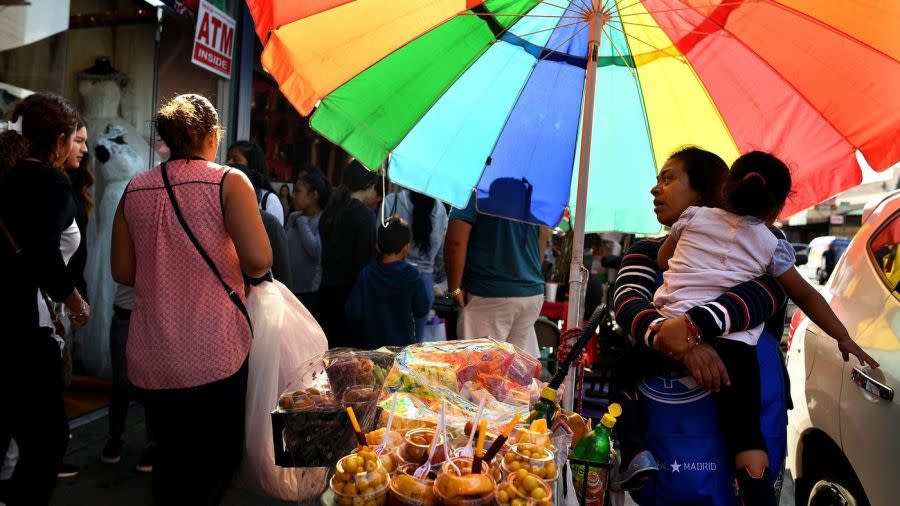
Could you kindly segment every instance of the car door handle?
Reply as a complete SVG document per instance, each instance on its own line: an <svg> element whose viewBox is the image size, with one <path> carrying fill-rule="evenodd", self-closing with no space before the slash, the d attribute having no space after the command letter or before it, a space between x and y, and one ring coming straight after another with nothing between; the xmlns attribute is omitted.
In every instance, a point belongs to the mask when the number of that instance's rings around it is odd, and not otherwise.
<svg viewBox="0 0 900 506"><path fill-rule="evenodd" d="M851 374L851 377L854 383L862 389L887 401L892 401L894 396L894 390L875 379L857 367L853 367Z"/></svg>

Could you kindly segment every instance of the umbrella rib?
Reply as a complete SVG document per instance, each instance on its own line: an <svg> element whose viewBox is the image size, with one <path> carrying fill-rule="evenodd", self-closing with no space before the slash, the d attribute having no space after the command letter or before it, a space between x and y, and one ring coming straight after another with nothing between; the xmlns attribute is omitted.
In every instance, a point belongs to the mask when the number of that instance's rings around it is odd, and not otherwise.
<svg viewBox="0 0 900 506"><path fill-rule="evenodd" d="M638 0L624 7L618 7L618 0L611 0L616 4L616 8L617 14L610 16L613 17L620 17L622 12L623 11L631 8L641 4L644 0Z"/></svg>
<svg viewBox="0 0 900 506"><path fill-rule="evenodd" d="M712 21L724 33L728 33L749 52L757 58L777 76L777 78L790 88L814 111L843 139L852 147L858 150L859 146L855 143L851 141L849 137L834 124L831 119L824 115L822 111L812 103L808 97L789 79L777 69L765 58L752 48L744 41L740 38L735 36L724 26L718 22ZM727 129L727 125L724 118L718 110L718 106L711 96L705 86L701 86L711 102L716 108L724 127ZM694 69L689 64L688 66L700 82L702 82ZM684 18L679 13L679 17ZM732 141L736 143L732 136Z"/></svg>
<svg viewBox="0 0 900 506"><path fill-rule="evenodd" d="M613 17L621 17L670 12L683 11L688 10L695 11L702 8L715 8L720 7L735 6L754 1L759 1L757 0L742 0L744 1L726 2L718 4L693 6L689 7L683 7L667 9L662 9L644 12L640 12L624 14L621 13Z"/></svg>
<svg viewBox="0 0 900 506"><path fill-rule="evenodd" d="M593 4L587 2L591 2L594 0L573 0L569 3L577 2L580 7L584 9L582 13L582 15L593 10Z"/></svg>
<svg viewBox="0 0 900 506"><path fill-rule="evenodd" d="M709 31L686 30L682 30L675 27L668 26L664 27L661 25L653 25L619 20L622 25L635 26L650 28L662 29L665 33L665 29L667 28L685 35L692 34L709 34Z"/></svg>
<svg viewBox="0 0 900 506"><path fill-rule="evenodd" d="M632 54L632 63L630 66L627 59L620 49L618 48L611 35L604 30L603 33L605 33L613 49L619 56L622 60L626 67L629 71L634 79L637 80L638 77L636 73L636 64L634 63L634 59ZM632 68L633 65L635 68Z"/></svg>
<svg viewBox="0 0 900 506"><path fill-rule="evenodd" d="M543 55L538 61L542 61L552 54L556 53L563 54L569 54L558 51L561 47L573 39L586 28L590 25L586 24L574 32L571 36L564 40L553 49L548 51L547 54Z"/></svg>
<svg viewBox="0 0 900 506"><path fill-rule="evenodd" d="M586 13L570 7L566 7L554 4L545 1L540 2L549 6L558 8L564 11L572 12L581 16L582 16ZM580 7L585 7L582 3Z"/></svg>
<svg viewBox="0 0 900 506"><path fill-rule="evenodd" d="M664 49L659 48L635 36L630 34L616 26L612 24L607 25L617 30L622 33L627 37L629 37L635 40L652 48L656 51L664 54L668 54L673 57L680 61L685 65L689 65L685 58L681 53L676 50L676 55L672 55L671 52ZM669 46L673 48L675 46ZM635 67L637 64L635 62Z"/></svg>
<svg viewBox="0 0 900 506"><path fill-rule="evenodd" d="M547 15L523 13L479 13L468 11L459 14L462 15L469 15L481 17L532 17L536 18L577 19L583 19L583 16L563 15Z"/></svg>
<svg viewBox="0 0 900 506"><path fill-rule="evenodd" d="M536 31L528 33L522 34L518 34L510 32L517 37L522 38L535 34L570 26L584 23L586 21L582 20L565 24L558 25L550 28L543 29Z"/></svg>

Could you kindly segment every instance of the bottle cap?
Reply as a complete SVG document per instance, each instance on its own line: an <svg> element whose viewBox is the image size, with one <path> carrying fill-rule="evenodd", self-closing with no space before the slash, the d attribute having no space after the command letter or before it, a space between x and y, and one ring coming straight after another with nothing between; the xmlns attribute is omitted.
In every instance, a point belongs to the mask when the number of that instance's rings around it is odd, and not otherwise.
<svg viewBox="0 0 900 506"><path fill-rule="evenodd" d="M542 397L550 401L556 401L557 395L557 391L549 387L544 387L541 393L541 397Z"/></svg>
<svg viewBox="0 0 900 506"><path fill-rule="evenodd" d="M608 406L608 413L614 417L619 418L622 414L623 410L620 404L616 403L613 403Z"/></svg>
<svg viewBox="0 0 900 506"><path fill-rule="evenodd" d="M610 429L613 428L616 423L616 418L612 416L609 414L605 414L601 419L601 424L606 427Z"/></svg>

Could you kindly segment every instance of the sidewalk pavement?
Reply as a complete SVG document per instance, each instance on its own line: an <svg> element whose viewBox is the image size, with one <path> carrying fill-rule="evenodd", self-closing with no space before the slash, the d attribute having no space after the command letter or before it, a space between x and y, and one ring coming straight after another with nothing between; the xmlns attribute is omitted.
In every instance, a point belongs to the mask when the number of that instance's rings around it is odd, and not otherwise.
<svg viewBox="0 0 900 506"><path fill-rule="evenodd" d="M108 465L100 462L99 457L107 438L108 430L108 419L105 409L72 421L72 432L66 462L80 466L80 474L76 477L59 481L50 506L117 506L127 504L131 506L151 506L151 479L149 474L136 473L135 467L145 444L145 426L142 406L134 403L129 410L122 459L118 464ZM223 506L281 506L294 504L256 495L247 491L231 487L224 497ZM202 465L202 456L197 455L197 466Z"/></svg>

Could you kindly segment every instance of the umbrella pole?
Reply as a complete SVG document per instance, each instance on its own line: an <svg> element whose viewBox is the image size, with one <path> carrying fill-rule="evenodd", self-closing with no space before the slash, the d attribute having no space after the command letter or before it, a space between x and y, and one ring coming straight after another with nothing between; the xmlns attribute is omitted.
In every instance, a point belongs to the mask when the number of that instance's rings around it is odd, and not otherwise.
<svg viewBox="0 0 900 506"><path fill-rule="evenodd" d="M594 6L595 12L590 14L589 47L584 96L584 106L581 129L582 133L581 139L578 180L576 192L576 206L572 256L569 279L570 291L567 322L567 328L580 328L583 324L583 320L586 277L583 264L584 241L591 145L597 63L599 50L599 39L602 32L603 15L599 12L595 1ZM574 395L575 379L572 373L573 367L566 379L565 395L562 401L563 409L572 410L574 405Z"/></svg>

